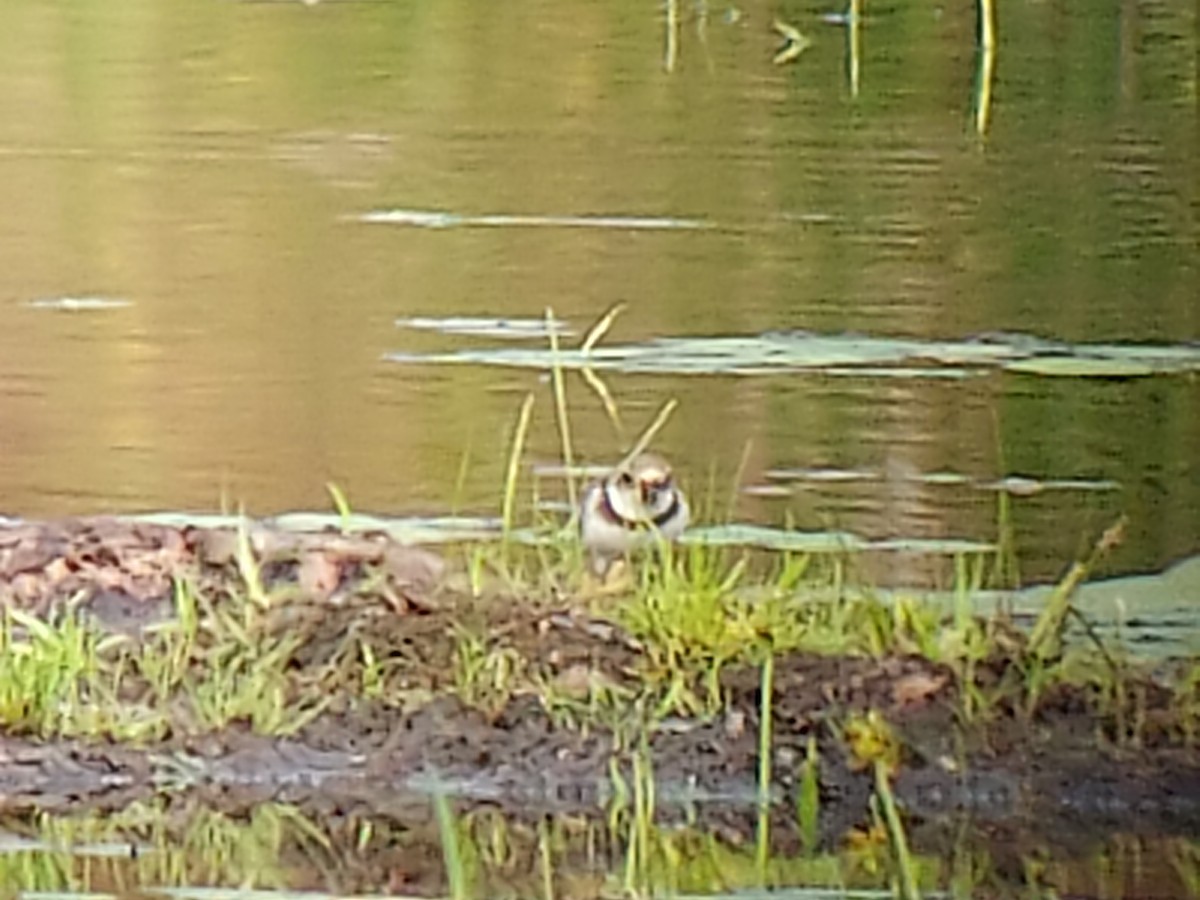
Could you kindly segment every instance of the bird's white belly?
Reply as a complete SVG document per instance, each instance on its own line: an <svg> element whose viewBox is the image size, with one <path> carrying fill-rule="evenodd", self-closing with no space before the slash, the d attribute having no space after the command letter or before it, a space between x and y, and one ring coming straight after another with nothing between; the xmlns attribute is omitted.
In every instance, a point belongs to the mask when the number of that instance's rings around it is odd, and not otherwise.
<svg viewBox="0 0 1200 900"><path fill-rule="evenodd" d="M591 486L585 505L593 509L595 514L584 516L582 523L582 538L584 545L596 553L607 555L621 555L651 546L661 539L673 542L681 535L688 521L688 507L680 495L677 513L660 528L656 528L650 523L629 527L622 523L613 521L595 509L601 501L599 486Z"/></svg>

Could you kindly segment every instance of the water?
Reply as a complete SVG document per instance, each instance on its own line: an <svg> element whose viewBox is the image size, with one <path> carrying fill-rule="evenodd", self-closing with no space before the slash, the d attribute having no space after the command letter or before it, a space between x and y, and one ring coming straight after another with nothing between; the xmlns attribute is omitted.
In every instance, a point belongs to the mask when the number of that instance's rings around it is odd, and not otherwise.
<svg viewBox="0 0 1200 900"><path fill-rule="evenodd" d="M22 897L100 898L126 895L189 898L331 898L349 896L450 896L441 850L442 835L426 803L416 799L381 820L355 811L322 820L287 803L246 803L240 809L221 812L185 807L167 810L139 805L114 816L45 817L36 823L7 820L0 842L0 882ZM564 896L583 897L620 896L631 882L660 895L738 897L793 896L798 900L892 897L883 848L866 845L842 854L790 851L763 863L757 856L754 830L741 832L742 822L727 821L718 838L682 821L651 829L636 849L633 834L584 817L542 822L485 809L454 813L467 890L474 896ZM1058 857L1049 859L1045 842L985 843L960 836L959 843L943 858L917 852L921 884L927 896L1026 896L1031 889L1083 897L1195 896L1198 853L1195 843L1175 837L1125 834L1071 846L1051 845ZM947 842L948 822L927 829L926 840ZM812 887L793 891L780 889L799 882ZM648 854L640 864L631 860L644 849Z"/></svg>
<svg viewBox="0 0 1200 900"><path fill-rule="evenodd" d="M472 337L434 341L394 329L394 319L415 316L541 317L548 306L582 331L618 300L630 304L610 338L758 334L783 329L953 341L998 330L1072 342L1192 343L1200 334L1197 257L1195 9L1178 1L1090 16L1023 3L1004 10L986 134L980 134L972 10L874 8L863 30L857 97L848 81L846 31L813 8L790 14L813 43L793 65L771 65L780 40L767 7L684 6L674 33L656 8L630 4L584 13L567 4L533 3L489 17L466 3L418 9L384 2L174 4L6 8L0 242L4 254L0 414L6 424L0 478L6 512L29 516L231 506L267 513L326 505L325 481L337 481L359 509L398 514L497 508L505 444L520 395L538 385L529 373L388 365L384 354L477 345ZM959 383L785 374L746 378L616 377L611 386L634 431L667 396L679 397L680 411L660 442L698 492L714 477L724 494L743 458L749 484L774 467L821 467L1113 480L1122 489L1018 503L1013 513L1030 577L1051 575L1120 510L1132 514L1131 538L1112 563L1116 571L1152 569L1195 550L1200 537L1199 398L1195 374L1129 380L1051 379L991 374ZM746 496L734 511L739 520L853 528L868 537L994 538L996 507L989 497L829 484L782 501ZM572 420L585 458L611 461L624 446L586 387L572 383ZM558 456L547 395L543 390L533 441L539 462ZM389 225L363 219L391 209L437 217Z"/></svg>
<svg viewBox="0 0 1200 900"><path fill-rule="evenodd" d="M1092 10L1055 3L1004 3L984 133L973 5L870 5L853 89L846 28L826 20L836 7L682 4L674 33L656 3L525 3L497 9L464 2L39 2L0 7L0 512L23 517L244 507L260 514L329 507L326 482L337 482L357 510L392 515L494 514L499 509L507 445L522 397L536 391L530 463L561 459L543 371L393 359L511 346L510 338L397 326L397 319L542 319L548 307L579 336L616 302L629 304L602 345L636 347L661 337L738 337L754 342L779 331L960 345L996 333L1081 348L1096 344L1149 345L1188 355L1200 340L1200 196L1197 192L1196 4L1170 0ZM658 442L692 491L722 511L740 471L737 523L848 531L867 539L995 541L998 517L1012 524L1026 579L1051 579L1122 512L1130 516L1126 542L1103 564L1108 575L1154 571L1200 550L1200 381L1195 370L1053 376L995 368L947 373L938 354L890 372L817 369L748 374L602 372L626 423L619 435L584 380L570 376L571 427L585 462L612 461L669 397L680 406ZM792 65L774 65L777 13L814 41ZM942 581L946 569L905 560L883 565L882 582ZM993 487L1017 476L1058 488L1013 491L1008 512Z"/></svg>

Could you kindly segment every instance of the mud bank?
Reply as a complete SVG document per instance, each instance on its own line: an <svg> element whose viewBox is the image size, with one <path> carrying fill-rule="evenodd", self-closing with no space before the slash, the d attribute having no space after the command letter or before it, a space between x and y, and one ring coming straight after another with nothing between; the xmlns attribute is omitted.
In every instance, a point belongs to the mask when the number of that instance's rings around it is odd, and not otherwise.
<svg viewBox="0 0 1200 900"><path fill-rule="evenodd" d="M404 817L433 792L531 817L549 813L595 815L618 804L638 773L650 771L660 818L752 828L760 796L761 667L742 664L723 665L704 689L721 698L718 711L656 715L635 701L647 680L646 643L603 615L566 604L510 596L468 597L437 558L376 536L302 535L179 529L96 520L16 525L0 531L0 595L5 605L57 623L74 616L129 643L145 642L174 615L173 594L184 581L210 599L208 616L245 587L250 552L259 589L284 599L263 611L257 633L264 640L290 639L282 664L291 691L323 693L320 712L286 735L263 733L237 717L217 729L200 727L193 716L171 714L157 734L124 742L104 733L81 737L10 723L0 726L0 811L116 810L153 796L201 797L220 808L239 810L270 799L343 814ZM868 819L874 781L844 737L846 722L874 711L897 733L902 749L893 778L896 795L915 828L969 814L975 823L1047 835L1147 829L1166 834L1200 835L1200 763L1171 689L1147 679L1126 686L1138 697L1137 728L1099 713L1093 691L1059 683L1025 708L1000 698L983 714L964 717L964 685L953 667L908 654L835 656L790 652L775 656L771 714L771 811L777 841L795 840L796 797L812 741L818 758L821 834L829 844ZM973 668L972 691L992 690L1020 664L1017 656L997 651ZM464 641L470 639L481 666L501 664L508 677L464 679ZM137 681L121 686L122 702L145 705L148 696ZM363 658L384 675L372 690L361 690ZM191 651L192 683L205 678L200 651Z"/></svg>

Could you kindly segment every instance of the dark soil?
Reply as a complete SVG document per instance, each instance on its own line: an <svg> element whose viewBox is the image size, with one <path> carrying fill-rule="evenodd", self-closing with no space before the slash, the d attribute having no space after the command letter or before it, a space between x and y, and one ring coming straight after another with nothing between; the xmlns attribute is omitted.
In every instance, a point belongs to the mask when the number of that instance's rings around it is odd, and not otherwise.
<svg viewBox="0 0 1200 900"><path fill-rule="evenodd" d="M234 811L271 799L303 804L330 816L414 816L414 795L437 791L534 819L547 813L596 814L614 802L614 764L628 782L643 736L619 723L605 725L548 705L535 690L479 696L474 707L450 693L454 656L464 629L505 650L561 696L587 696L587 685L635 689L642 647L613 623L580 611L496 597L483 603L458 595L438 558L378 536L301 535L255 530L251 537L267 588L290 596L271 627L305 636L290 664L298 674L337 667L349 633L367 642L391 667L390 702L340 695L326 712L290 739L254 734L244 725L214 733L178 733L147 746L35 737L0 728L0 810L114 810L158 794L193 795ZM1169 691L1149 682L1140 685L1143 721L1134 741L1096 713L1094 700L1084 689L1056 688L1030 714L1004 702L968 728L961 719L960 685L951 670L916 657L863 658L789 654L776 659L773 705L773 837L780 850L796 843L794 802L810 737L820 748L821 832L828 843L867 821L873 781L841 741L842 727L851 714L877 710L901 736L905 750L894 788L917 834L934 837L966 811L980 827L1080 840L1116 829L1200 835L1200 762L1172 728ZM179 529L106 519L14 525L0 529L0 603L55 618L68 607L112 630L134 634L172 614L172 584L183 577L218 598L235 591L237 536L233 532ZM720 674L724 709L718 716L667 719L646 735L660 819L686 818L726 833L753 833L757 795L760 669L730 666ZM1012 663L1000 657L981 666L981 683L1000 684Z"/></svg>

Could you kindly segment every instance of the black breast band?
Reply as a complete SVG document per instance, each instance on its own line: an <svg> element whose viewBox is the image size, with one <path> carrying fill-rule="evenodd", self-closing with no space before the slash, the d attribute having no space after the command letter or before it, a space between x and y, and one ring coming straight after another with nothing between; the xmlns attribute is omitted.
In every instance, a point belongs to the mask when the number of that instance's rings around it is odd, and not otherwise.
<svg viewBox="0 0 1200 900"><path fill-rule="evenodd" d="M608 484L601 484L601 496L600 511L607 520L628 530L638 530L645 527L647 523L639 520L629 520L619 514L613 506L609 498ZM678 492L672 492L672 502L668 508L650 521L659 530L670 521L680 512L680 501Z"/></svg>

